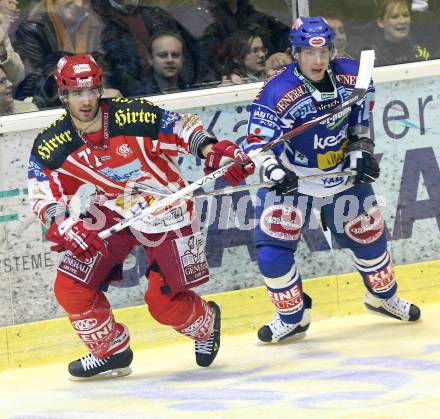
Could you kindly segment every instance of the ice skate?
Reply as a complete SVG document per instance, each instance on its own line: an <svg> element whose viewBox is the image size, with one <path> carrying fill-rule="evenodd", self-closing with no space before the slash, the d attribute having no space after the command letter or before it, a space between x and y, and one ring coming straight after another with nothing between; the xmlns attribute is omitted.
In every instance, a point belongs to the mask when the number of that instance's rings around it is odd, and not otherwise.
<svg viewBox="0 0 440 419"><path fill-rule="evenodd" d="M421 313L419 307L395 295L388 299L380 299L368 292L367 293L364 299L364 303L368 311L378 314L404 321L416 321L420 319Z"/></svg>
<svg viewBox="0 0 440 419"><path fill-rule="evenodd" d="M70 375L69 379L73 381L82 381L96 379L100 379L124 376L131 374L132 371L130 367L133 357L133 352L129 347L122 352L115 354L105 358L99 359L90 354L70 363L68 368Z"/></svg>
<svg viewBox="0 0 440 419"><path fill-rule="evenodd" d="M274 343L288 338L290 342L305 338L307 329L308 329L311 321L311 306L312 304L311 299L308 295L304 294L304 300L305 308L303 317L299 323L290 324L283 322L280 318L278 313L276 313L272 322L266 324L258 330L258 338L261 342L268 343Z"/></svg>
<svg viewBox="0 0 440 419"><path fill-rule="evenodd" d="M204 341L195 341L195 350L196 362L199 366L203 367L207 367L211 365L218 353L220 345L221 317L221 312L220 307L215 303L209 300L208 305L213 309L215 314L213 330L208 340Z"/></svg>

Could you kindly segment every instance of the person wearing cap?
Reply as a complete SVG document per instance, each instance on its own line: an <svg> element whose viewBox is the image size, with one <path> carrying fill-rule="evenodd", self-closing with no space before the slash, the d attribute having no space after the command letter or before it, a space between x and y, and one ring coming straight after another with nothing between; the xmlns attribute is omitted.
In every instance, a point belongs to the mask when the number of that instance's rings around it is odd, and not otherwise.
<svg viewBox="0 0 440 419"><path fill-rule="evenodd" d="M143 99L102 99L102 70L90 55L63 56L58 62L55 77L60 98L67 112L38 135L32 148L29 165L29 198L33 212L47 228L46 239L54 244L52 250L64 252L57 269L54 290L58 302L66 312L74 330L88 349L88 354L70 363L68 369L72 380L82 380L129 375L133 354L130 348L130 335L127 326L116 320L104 292L111 282L121 280L123 261L135 245L144 246L149 264L147 272L148 286L145 297L149 312L155 320L194 340L196 361L199 366L206 367L212 363L218 352L220 344L220 308L214 301L207 302L191 289L209 280L209 270L202 246L193 247L201 240L193 200L180 200L104 240L97 234L124 219L134 217L154 202L158 194L172 194L187 185L178 167L177 158L180 153L190 153L213 162L231 158L236 161L224 175L233 183L239 182L254 168L248 157L231 141L219 141L205 131L197 115L176 113L162 109ZM93 185L96 191L88 212L77 217L70 213L69 202L83 184Z"/></svg>

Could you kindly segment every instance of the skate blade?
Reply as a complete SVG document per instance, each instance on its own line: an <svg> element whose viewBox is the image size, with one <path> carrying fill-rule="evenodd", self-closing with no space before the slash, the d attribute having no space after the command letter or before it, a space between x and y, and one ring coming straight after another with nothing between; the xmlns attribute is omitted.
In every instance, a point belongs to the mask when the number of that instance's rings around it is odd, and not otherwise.
<svg viewBox="0 0 440 419"><path fill-rule="evenodd" d="M132 373L132 371L130 367L125 367L127 368L122 368L111 370L89 377L78 377L70 375L69 378L70 381L78 382L83 381L90 381L108 379L126 376Z"/></svg>
<svg viewBox="0 0 440 419"><path fill-rule="evenodd" d="M381 307L377 308L373 306L369 305L365 303L364 305L366 309L366 313L374 315L384 318L393 319L405 322L409 322L409 319L402 318L389 312L385 310Z"/></svg>
<svg viewBox="0 0 440 419"><path fill-rule="evenodd" d="M306 332L302 332L291 336L274 341L269 342L265 342L260 340L257 338L257 345L259 346L263 346L277 344L282 344L286 343L287 344L304 339L306 336Z"/></svg>

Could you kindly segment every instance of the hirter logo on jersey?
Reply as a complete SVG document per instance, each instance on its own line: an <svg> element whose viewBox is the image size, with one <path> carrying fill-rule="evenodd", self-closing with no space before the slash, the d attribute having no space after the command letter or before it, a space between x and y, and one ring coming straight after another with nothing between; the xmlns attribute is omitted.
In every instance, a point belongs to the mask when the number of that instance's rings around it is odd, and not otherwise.
<svg viewBox="0 0 440 419"><path fill-rule="evenodd" d="M380 238L384 230L384 221L379 206L373 206L365 212L346 224L345 229L348 236L353 240L359 243L365 244L369 244Z"/></svg>
<svg viewBox="0 0 440 419"><path fill-rule="evenodd" d="M313 47L321 47L325 45L326 43L326 42L325 38L320 36L315 36L317 37L312 37L309 41L309 45Z"/></svg>
<svg viewBox="0 0 440 419"><path fill-rule="evenodd" d="M129 145L125 143L119 146L116 151L118 155L122 157L127 158L133 153Z"/></svg>

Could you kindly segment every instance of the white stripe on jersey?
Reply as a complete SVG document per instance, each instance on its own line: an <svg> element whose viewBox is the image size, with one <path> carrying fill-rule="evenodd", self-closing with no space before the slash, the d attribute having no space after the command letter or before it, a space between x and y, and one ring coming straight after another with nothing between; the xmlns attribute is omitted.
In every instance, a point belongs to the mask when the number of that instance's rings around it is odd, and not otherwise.
<svg viewBox="0 0 440 419"><path fill-rule="evenodd" d="M154 171L153 175L163 184L166 185L169 183L166 174L160 170L157 166L148 156L145 149L144 142L144 138L142 137L138 137L137 135L136 139L141 150L143 156L149 167Z"/></svg>
<svg viewBox="0 0 440 419"><path fill-rule="evenodd" d="M100 182L109 186L115 189L120 189L118 190L124 191L124 187L112 182L108 179L102 176L97 172L89 168L76 160L71 156L68 156L66 160L79 168L84 172L92 177L96 179ZM74 177L77 177L76 173ZM89 183L91 182L87 182L85 183Z"/></svg>

